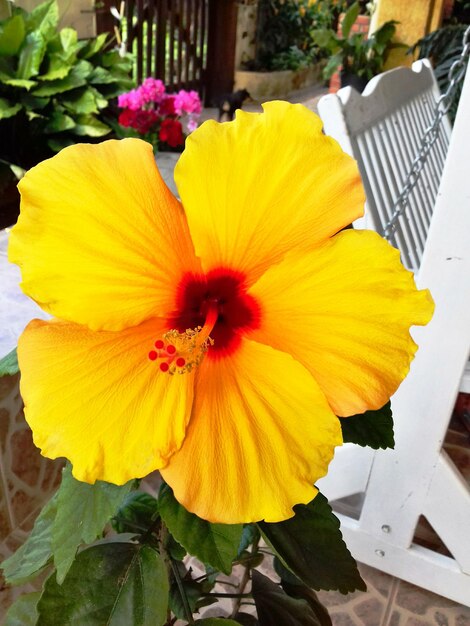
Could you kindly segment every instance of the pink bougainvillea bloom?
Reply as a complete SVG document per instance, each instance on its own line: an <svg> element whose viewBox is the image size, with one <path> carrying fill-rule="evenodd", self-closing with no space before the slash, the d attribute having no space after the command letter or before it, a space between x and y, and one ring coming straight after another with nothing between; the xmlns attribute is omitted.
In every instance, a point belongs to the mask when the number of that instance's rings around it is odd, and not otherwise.
<svg viewBox="0 0 470 626"><path fill-rule="evenodd" d="M182 115L185 113L189 113L200 114L202 110L202 106L199 95L195 90L190 91L180 90L175 97L175 110L178 115Z"/></svg>

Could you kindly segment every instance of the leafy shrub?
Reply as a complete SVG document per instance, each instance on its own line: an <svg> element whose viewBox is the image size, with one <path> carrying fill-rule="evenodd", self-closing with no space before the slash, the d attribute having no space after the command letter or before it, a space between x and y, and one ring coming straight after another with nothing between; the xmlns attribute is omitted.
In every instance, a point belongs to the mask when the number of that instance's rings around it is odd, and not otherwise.
<svg viewBox="0 0 470 626"><path fill-rule="evenodd" d="M57 0L46 0L29 13L17 7L12 8L12 16L0 23L0 159L6 163L28 168L67 145L82 141L93 141L111 132L106 117L110 100L132 85L129 75L131 64L130 59L121 57L118 52L109 48L106 34L87 40L78 40L77 33L73 28L58 29L58 11Z"/></svg>
<svg viewBox="0 0 470 626"><path fill-rule="evenodd" d="M312 64L324 56L322 52L311 37L311 31L315 28L335 28L339 14L347 5L347 0L260 0L258 7L257 42L256 58L252 61L245 64L247 69L260 70L272 70L295 69Z"/></svg>

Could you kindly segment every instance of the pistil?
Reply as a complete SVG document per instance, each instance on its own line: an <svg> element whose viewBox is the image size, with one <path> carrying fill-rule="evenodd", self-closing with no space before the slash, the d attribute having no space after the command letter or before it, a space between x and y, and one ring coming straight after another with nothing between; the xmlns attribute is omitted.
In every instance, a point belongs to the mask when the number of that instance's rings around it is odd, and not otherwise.
<svg viewBox="0 0 470 626"><path fill-rule="evenodd" d="M154 348L148 354L149 360L159 362L159 371L173 375L177 373L182 374L190 371L201 363L208 349L214 342L210 335L217 321L218 315L218 304L216 299L208 300L204 327L198 326L193 329L187 329L181 333L175 329L168 331L160 338L155 341Z"/></svg>

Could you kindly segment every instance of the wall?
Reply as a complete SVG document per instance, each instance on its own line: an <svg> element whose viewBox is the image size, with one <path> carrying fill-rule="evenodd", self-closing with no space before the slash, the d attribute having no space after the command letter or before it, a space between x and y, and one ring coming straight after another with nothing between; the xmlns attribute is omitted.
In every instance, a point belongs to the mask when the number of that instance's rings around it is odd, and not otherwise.
<svg viewBox="0 0 470 626"><path fill-rule="evenodd" d="M372 17L370 31L372 32L378 28L386 21L393 20L400 22L397 26L396 41L412 46L416 41L426 34L440 27L445 0L378 0L375 11ZM398 49L392 51L386 65L387 69L400 65L411 65L414 57L406 54L406 49Z"/></svg>
<svg viewBox="0 0 470 626"><path fill-rule="evenodd" d="M60 16L60 27L71 27L77 30L79 38L93 37L96 33L95 26L95 15L93 10L94 0L58 0ZM37 0L17 0L15 4L29 11L41 3Z"/></svg>

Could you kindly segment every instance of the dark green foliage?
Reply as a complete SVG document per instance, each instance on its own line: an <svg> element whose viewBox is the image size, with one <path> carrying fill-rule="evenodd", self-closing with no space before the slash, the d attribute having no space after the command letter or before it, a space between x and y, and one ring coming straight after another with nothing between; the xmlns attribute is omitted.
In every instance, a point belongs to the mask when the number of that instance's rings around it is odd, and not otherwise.
<svg viewBox="0 0 470 626"><path fill-rule="evenodd" d="M102 626L106 624L131 624L135 626L162 626L166 621L168 597L168 579L164 563L157 553L148 546L135 543L117 542L110 542L88 548L77 556L62 585L58 584L54 573L46 582L44 591L37 607L39 615L37 626L56 626L60 624L64 626Z"/></svg>
<svg viewBox="0 0 470 626"><path fill-rule="evenodd" d="M334 515L325 497L319 492L312 502L306 505L294 506L295 516L282 522L276 523L259 522L258 524L263 535L276 552L282 562L306 585L317 590L335 590L346 593L356 590L365 590L366 586L359 574L356 564L342 538L339 521Z"/></svg>
<svg viewBox="0 0 470 626"><path fill-rule="evenodd" d="M329 623L320 620L312 603L303 598L295 598L290 596L278 585L265 576L255 570L253 571L252 586L252 593L257 609L259 626L325 626Z"/></svg>
<svg viewBox="0 0 470 626"><path fill-rule="evenodd" d="M365 413L345 418L340 418L341 427L344 441L354 443L363 446L368 446L375 449L379 449L394 448L394 443L393 420L391 406L389 401L385 406L380 409L372 411L366 411Z"/></svg>
<svg viewBox="0 0 470 626"><path fill-rule="evenodd" d="M13 6L11 17L0 22L0 160L26 169L52 154L65 145L85 140L94 140L110 133L111 129L107 122L110 100L133 84L129 77L131 62L129 58L123 58L108 49L107 36L103 35L88 41L79 41L75 30L71 28L58 29L58 13L57 0L47 0L35 8L30 14Z"/></svg>
<svg viewBox="0 0 470 626"><path fill-rule="evenodd" d="M449 71L453 63L458 60L463 50L463 36L469 24L450 24L430 33L416 42L409 52L412 53L418 50L418 58L429 58L433 65L437 82L442 93L446 92L449 86ZM463 79L456 90L455 99L449 110L449 117L454 120L462 89Z"/></svg>
<svg viewBox="0 0 470 626"><path fill-rule="evenodd" d="M347 4L345 0L334 2L330 0L322 0L312 3L307 0L260 0L258 8L256 59L245 64L247 69L260 71L281 70L294 70L311 65L321 59L324 55L311 36L311 29L316 28L336 28L337 17Z"/></svg>
<svg viewBox="0 0 470 626"><path fill-rule="evenodd" d="M160 491L159 498L159 511L163 520L176 541L180 544L191 554L197 557L202 561L227 574L232 571L232 562L236 557L243 529L242 525L212 524L187 511L176 500L170 487L164 483Z"/></svg>
<svg viewBox="0 0 470 626"><path fill-rule="evenodd" d="M396 30L396 21L387 21L368 38L359 33L351 33L352 26L359 14L360 8L359 3L355 2L347 11L342 22L342 34L341 38L333 29L313 29L312 38L317 45L328 54L329 59L324 70L324 78L328 79L342 66L343 71L364 78L368 80L382 71L390 51L394 48L407 46L391 43Z"/></svg>

